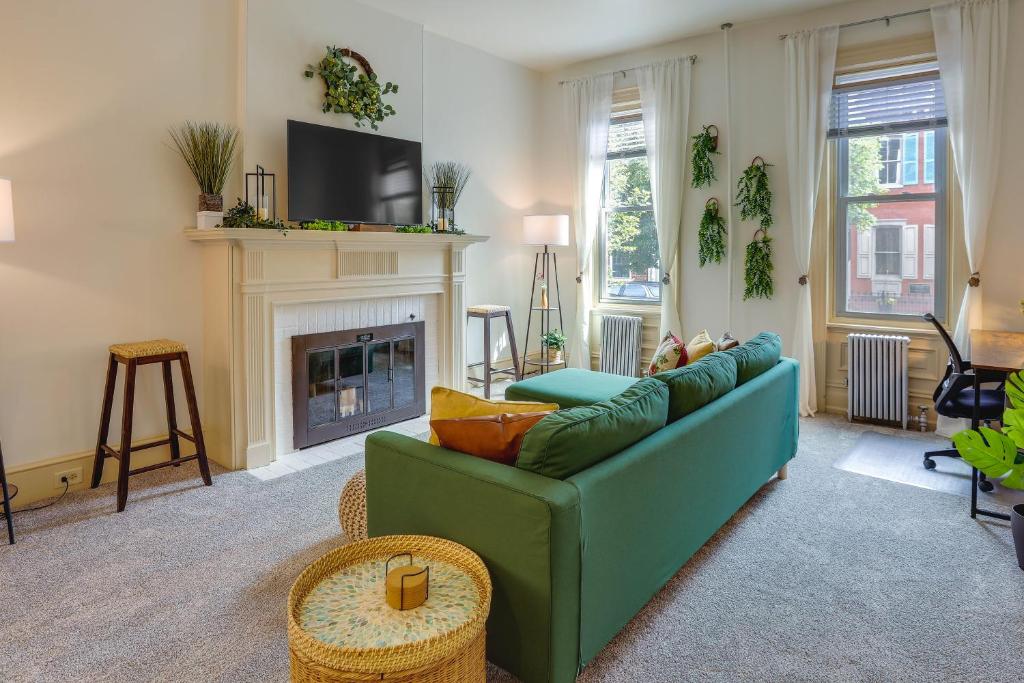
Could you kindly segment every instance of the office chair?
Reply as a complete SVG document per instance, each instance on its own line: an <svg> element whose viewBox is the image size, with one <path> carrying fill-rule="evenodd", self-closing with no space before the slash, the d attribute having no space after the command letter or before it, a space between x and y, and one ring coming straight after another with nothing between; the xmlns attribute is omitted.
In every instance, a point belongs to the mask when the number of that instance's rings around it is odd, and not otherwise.
<svg viewBox="0 0 1024 683"><path fill-rule="evenodd" d="M948 349L949 359L943 379L935 389L933 396L936 414L952 418L973 418L974 404L974 385L975 373L970 362L963 359L953 340L943 326L930 312L922 316L935 327ZM985 384L998 383L997 389L980 389L979 420L985 422L1000 419L1003 413L1005 400L1004 385L1007 373L978 370L980 382ZM936 467L934 457L960 457L956 448L928 452L924 453L923 466L930 471ZM994 485L981 474L977 488L985 493L991 491Z"/></svg>

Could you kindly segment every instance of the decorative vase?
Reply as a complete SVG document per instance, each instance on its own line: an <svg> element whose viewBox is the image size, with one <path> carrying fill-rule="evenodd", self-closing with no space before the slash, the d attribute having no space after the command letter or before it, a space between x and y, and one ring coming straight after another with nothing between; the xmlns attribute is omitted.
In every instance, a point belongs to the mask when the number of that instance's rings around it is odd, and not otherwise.
<svg viewBox="0 0 1024 683"><path fill-rule="evenodd" d="M198 197L198 211L203 212L209 211L216 212L223 212L223 196L219 194L214 194L200 193Z"/></svg>
<svg viewBox="0 0 1024 683"><path fill-rule="evenodd" d="M222 224L224 215L223 211L197 211L196 227L199 229L212 229Z"/></svg>
<svg viewBox="0 0 1024 683"><path fill-rule="evenodd" d="M551 347L547 347L547 358L550 363L558 363L562 361L562 349Z"/></svg>
<svg viewBox="0 0 1024 683"><path fill-rule="evenodd" d="M1013 538L1019 567L1024 571L1024 504L1017 504L1012 507L1011 514L1011 525Z"/></svg>

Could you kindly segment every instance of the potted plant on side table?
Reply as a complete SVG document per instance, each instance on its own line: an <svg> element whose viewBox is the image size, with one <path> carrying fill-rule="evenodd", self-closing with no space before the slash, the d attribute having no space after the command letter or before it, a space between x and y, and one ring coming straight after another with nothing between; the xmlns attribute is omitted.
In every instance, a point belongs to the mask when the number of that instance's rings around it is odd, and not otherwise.
<svg viewBox="0 0 1024 683"><path fill-rule="evenodd" d="M218 123L187 121L179 127L170 129L169 133L174 146L192 173L200 189L198 200L197 227L201 229L217 227L223 219L223 190L234 159L238 136L238 130L232 126Z"/></svg>
<svg viewBox="0 0 1024 683"><path fill-rule="evenodd" d="M558 363L562 362L564 349L567 338L559 329L553 329L541 336L541 342L546 351L546 360L550 363Z"/></svg>

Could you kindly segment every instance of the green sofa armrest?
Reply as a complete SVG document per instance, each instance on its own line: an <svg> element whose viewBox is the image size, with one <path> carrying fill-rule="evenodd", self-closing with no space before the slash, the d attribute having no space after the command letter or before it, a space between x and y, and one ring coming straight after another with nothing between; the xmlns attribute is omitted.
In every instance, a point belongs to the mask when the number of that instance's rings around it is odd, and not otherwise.
<svg viewBox="0 0 1024 683"><path fill-rule="evenodd" d="M366 464L368 529L370 537L391 534L425 534L451 539L471 549L481 557L491 574L493 589L491 610L487 625L487 657L528 683L561 683L575 680L579 665L580 565L581 552L579 495L572 484L438 447L400 434L385 431L372 434L366 441Z"/></svg>

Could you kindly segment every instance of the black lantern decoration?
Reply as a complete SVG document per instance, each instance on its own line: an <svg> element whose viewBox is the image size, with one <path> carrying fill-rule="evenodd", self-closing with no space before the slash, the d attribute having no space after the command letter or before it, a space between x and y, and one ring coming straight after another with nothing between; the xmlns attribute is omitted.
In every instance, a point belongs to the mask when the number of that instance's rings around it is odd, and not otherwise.
<svg viewBox="0 0 1024 683"><path fill-rule="evenodd" d="M275 221L277 217L276 206L276 181L275 174L266 172L262 166L256 165L257 172L245 174L245 201L247 205L254 207L258 218L262 220ZM250 200L250 184L255 185L254 192L255 203ZM271 186L270 194L268 196L266 185L269 178Z"/></svg>
<svg viewBox="0 0 1024 683"><path fill-rule="evenodd" d="M434 186L432 190L432 224L438 232L445 232L455 228L455 216L454 212L456 197L455 188L451 186Z"/></svg>

